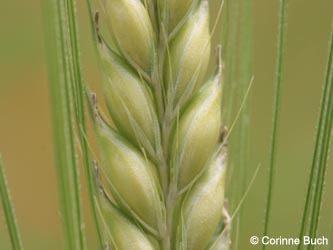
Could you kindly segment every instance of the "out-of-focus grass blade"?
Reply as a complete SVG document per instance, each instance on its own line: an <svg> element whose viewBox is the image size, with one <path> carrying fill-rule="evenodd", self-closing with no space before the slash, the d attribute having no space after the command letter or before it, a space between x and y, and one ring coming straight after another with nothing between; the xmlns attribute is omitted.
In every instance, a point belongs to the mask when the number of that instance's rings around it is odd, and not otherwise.
<svg viewBox="0 0 333 250"><path fill-rule="evenodd" d="M84 233L84 225L80 191L79 171L76 150L74 126L73 117L72 82L75 76L70 61L71 50L67 19L66 1L62 0L46 0L46 39L49 67L50 91L53 121L56 165L58 178L59 193L61 202L63 221L66 243L66 248L70 250L82 250L86 249Z"/></svg>
<svg viewBox="0 0 333 250"><path fill-rule="evenodd" d="M240 35L239 41L240 41L238 57L239 67L239 90L238 88L240 102L245 98L248 88L251 82L252 74L252 18L252 1L243 0L241 1L240 20ZM243 180L240 182L244 184L243 185L241 192L244 193L246 185L246 176L248 157L249 122L250 117L249 112L249 103L250 98L249 97L245 106L244 104L244 109L241 114L239 119L239 139L238 137L239 145L238 157Z"/></svg>
<svg viewBox="0 0 333 250"><path fill-rule="evenodd" d="M237 58L238 58L238 79L237 81L238 85L236 93L238 98L237 107L239 107L244 98L246 98L248 88L251 82L252 72L252 1L244 0L240 0L240 4L239 47ZM239 187L237 198L237 202L244 194L246 189L248 169L249 168L248 161L249 136L250 126L249 128L250 118L249 112L250 108L250 98L247 98L246 103L240 115L238 125L235 132L234 149L234 162L238 178L235 182L234 189L238 183ZM236 229L238 237L236 238L242 238L242 230L243 208L239 214L237 220L237 225L238 229ZM234 249L238 249L238 241Z"/></svg>
<svg viewBox="0 0 333 250"><path fill-rule="evenodd" d="M249 102L246 98L252 76L251 69L252 47L252 5L251 1L242 0L228 1L225 2L224 19L224 26L222 36L225 69L224 84L224 95L225 109L224 118L230 134L233 127L233 120L239 115L237 122L231 136L229 143L229 179L230 187L228 190L228 196L232 197L230 204L231 211L233 211L242 198L246 184L247 155L249 130ZM242 222L241 224L242 211L237 216L235 225L232 229L234 248L238 249L238 240L241 233ZM243 107L244 100L246 102Z"/></svg>
<svg viewBox="0 0 333 250"><path fill-rule="evenodd" d="M286 11L286 0L280 0L279 18L278 39L277 59L277 63L275 89L275 93L273 111L273 123L272 136L270 150L270 154L268 179L268 187L266 205L265 217L264 226L264 230L263 235L268 235L268 232L270 220L271 206L273 194L274 181L275 165L276 152L278 135L278 130L280 109L281 89L282 82L283 64L284 47L285 33ZM262 250L266 249L266 244L262 244Z"/></svg>
<svg viewBox="0 0 333 250"><path fill-rule="evenodd" d="M224 89L225 89L224 97L226 104L225 103L226 110L224 116L224 120L229 126L232 120L233 110L234 105L233 105L235 93L236 86L235 82L236 62L235 58L237 53L237 33L239 21L239 10L240 0L228 0L224 3L226 4L225 11L226 16L224 22L226 22L228 27L222 39L225 44L222 44L223 48L224 61L225 67L225 75L224 79L225 85Z"/></svg>
<svg viewBox="0 0 333 250"><path fill-rule="evenodd" d="M225 0L225 4L223 16L224 19L222 37L222 49L224 69L223 86L223 101L222 106L226 107L223 112L223 117L225 124L228 128L228 134L231 134L231 128L233 131L234 123L233 125L234 116L237 111L234 107L234 99L236 88L235 84L236 66L237 47L236 43L239 20L239 0L232 1L230 0ZM232 211L237 206L239 197L237 196L240 190L237 186L238 178L234 173L237 171L233 168L236 153L234 145L234 137L230 138L228 137L228 178L227 182L231 185L228 185L227 195L232 198L230 202L230 210ZM233 239L233 243L238 240ZM235 233L230 234L235 236Z"/></svg>
<svg viewBox="0 0 333 250"><path fill-rule="evenodd" d="M327 66L325 74L325 78L318 122L315 140L313 156L309 180L307 189L305 205L304 207L300 232L299 238L303 238L304 235L308 235L315 238L317 232L320 212L321 208L322 198L326 169L329 148L332 128L333 106L333 32L331 32ZM298 249L303 249L303 244L299 244ZM313 249L313 246L308 245L308 249Z"/></svg>
<svg viewBox="0 0 333 250"><path fill-rule="evenodd" d="M81 69L78 33L76 13L75 0L65 0L67 9L69 27L70 55L69 62L73 71L73 81L72 85L73 89L72 93L75 106L75 110L77 125L77 130L79 135L86 175L88 192L90 203L92 210L93 219L95 224L95 230L97 234L99 247L103 250L103 242L101 233L98 221L98 217L97 212L94 195L95 195L95 187L93 175L92 170L90 154L87 140L87 136L85 104L85 95L86 97L84 82L82 74Z"/></svg>
<svg viewBox="0 0 333 250"><path fill-rule="evenodd" d="M23 246L21 240L20 235L16 221L16 219L13 205L11 201L10 195L9 188L8 186L1 154L0 155L0 196L3 209L5 217L11 242L12 248L14 250L22 250Z"/></svg>

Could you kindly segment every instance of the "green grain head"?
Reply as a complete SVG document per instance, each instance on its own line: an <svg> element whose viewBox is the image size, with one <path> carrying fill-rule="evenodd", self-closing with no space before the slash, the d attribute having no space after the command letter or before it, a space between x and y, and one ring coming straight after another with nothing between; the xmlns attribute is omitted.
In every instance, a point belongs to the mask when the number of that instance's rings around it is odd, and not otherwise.
<svg viewBox="0 0 333 250"><path fill-rule="evenodd" d="M219 152L223 147L219 139L222 125L221 112L222 86L221 58L218 71L206 80L206 73L211 51L211 39L209 17L209 0L103 0L106 18L112 36L108 42L97 28L99 55L102 62L105 81L103 86L105 99L112 121L111 125L102 119L95 107L95 124L102 162L101 166L104 181L102 185L107 202L98 202L110 243L111 250L129 250L133 249L158 250L214 250L221 245L217 237L222 224L222 212L224 201L225 152Z"/></svg>

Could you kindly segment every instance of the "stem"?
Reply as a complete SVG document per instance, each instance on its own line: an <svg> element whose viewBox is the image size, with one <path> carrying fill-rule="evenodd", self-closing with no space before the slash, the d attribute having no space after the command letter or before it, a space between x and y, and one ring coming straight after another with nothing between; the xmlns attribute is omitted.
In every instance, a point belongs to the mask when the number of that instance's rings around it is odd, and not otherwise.
<svg viewBox="0 0 333 250"><path fill-rule="evenodd" d="M226 100L221 105L226 107L223 116L226 126L230 129L233 120L234 107L235 85L235 76L236 68L235 61L237 49L236 43L239 18L239 0L232 1L230 0L226 0L226 6L225 23L227 23L226 28L227 30L224 37L225 43L223 44L226 49L224 50L226 70L224 79L225 85L224 89L225 89L222 100ZM233 197L231 200L230 208L232 211L238 203L239 196L240 190L238 183L240 183L240 176L232 176L230 179L230 187L228 190L228 196ZM234 151L235 148L232 139L229 145L229 152L228 163L229 167L234 166L234 162L233 161L238 159L237 152ZM234 172L234 168L229 170L230 172ZM236 235L234 232L232 235Z"/></svg>
<svg viewBox="0 0 333 250"><path fill-rule="evenodd" d="M333 80L332 71L330 73L330 78L327 96L327 104L324 121L323 126L324 124L324 129L322 137L321 136L322 141L321 143L322 147L320 151L320 156L318 166L318 170L317 179L315 184L314 201L311 219L312 220L310 226L310 232L309 236L312 238L316 237L319 222L319 218L322 202L322 198L323 192L326 172L328 153L330 145L332 128L333 116ZM308 248L310 250L314 249L314 245L309 245ZM332 64L330 68L332 69Z"/></svg>
<svg viewBox="0 0 333 250"><path fill-rule="evenodd" d="M155 95L159 112L160 125L161 129L161 145L163 157L163 161L160 172L163 189L164 192L166 212L166 219L164 227L164 231L162 234L162 250L171 250L172 248L171 240L173 228L173 216L177 191L177 183L174 175L169 165L169 140L171 128L173 123L172 116L172 111L171 104L167 102L169 101L164 99L163 82L164 63L165 55L168 49L168 35L165 26L167 18L166 8L165 7L160 15L160 20L161 26L159 32L159 39L157 60L158 62L155 74L157 77L158 82L156 82Z"/></svg>
<svg viewBox="0 0 333 250"><path fill-rule="evenodd" d="M167 220L168 238L168 248L164 248L170 250L172 246L171 245L170 243L173 229L173 219L175 204L177 192L175 182L171 182L169 188L166 205L167 211Z"/></svg>
<svg viewBox="0 0 333 250"><path fill-rule="evenodd" d="M237 46L236 45L237 33L239 14L239 0L227 0L228 16L228 23L230 27L228 31L227 47L226 54L226 65L227 69L225 82L228 84L226 90L227 90L225 96L226 102L225 107L226 105L226 109L225 118L226 124L230 125L231 120L232 122L233 104L233 99L236 85L234 81L235 71L235 58ZM231 8L231 11L228 9Z"/></svg>
<svg viewBox="0 0 333 250"><path fill-rule="evenodd" d="M242 0L242 3L240 13L241 18L240 21L240 37L239 35L240 46L238 54L239 70L238 106L240 106L241 102L246 98L247 103L244 107L244 109L239 118L239 126L237 136L234 144L240 146L234 151L237 155L233 160L238 169L240 184L237 200L242 198L246 191L246 187L248 171L248 149L249 149L250 117L249 113L250 107L250 103L247 97L247 91L251 83L252 47L252 5L251 1ZM236 227L239 232L239 236L241 239L244 208L243 208L238 215Z"/></svg>
<svg viewBox="0 0 333 250"><path fill-rule="evenodd" d="M1 153L0 155L0 196L3 209L5 217L12 246L13 250L22 250L23 246L21 240L20 235L16 221L16 218L13 204L12 203L10 195L9 188L7 184L7 179L5 173L4 166L2 160Z"/></svg>
<svg viewBox="0 0 333 250"><path fill-rule="evenodd" d="M80 185L79 170L76 152L75 133L74 124L72 119L73 111L73 99L72 92L74 88L71 81L75 78L72 65L69 57L71 53L69 30L66 29L67 25L66 4L64 0L59 1L53 0L47 1L46 18L48 24L47 35L49 59L50 94L51 98L55 147L56 165L58 180L59 193L62 207L63 221L63 225L66 241L66 249L79 250L86 249L86 245L84 233L84 226L82 206L80 192Z"/></svg>
<svg viewBox="0 0 333 250"><path fill-rule="evenodd" d="M239 55L241 58L240 63L240 80L239 82L240 86L239 90L240 94L239 93L240 100L246 99L246 95L251 79L252 49L251 51L252 45L250 41L252 41L252 6L251 1L243 0L242 10L241 12L243 19L240 26L244 28L241 30L240 39L241 42ZM242 176L242 188L241 193L244 194L246 185L245 184L247 178L246 174L247 168L248 149L249 127L249 105L245 105L242 113L240 117L239 149L239 159ZM246 101L249 102L249 100Z"/></svg>
<svg viewBox="0 0 333 250"><path fill-rule="evenodd" d="M305 235L306 225L308 221L308 215L310 210L310 206L313 201L313 188L316 188L314 181L316 168L319 155L322 145L321 139L323 138L323 123L325 112L327 108L328 102L327 100L328 96L329 79L331 74L332 67L333 53L333 32L332 30L329 45L329 55L326 69L324 85L321 103L321 107L317 126L316 137L311 168L308 184L305 203L303 213L299 238L301 238ZM302 249L303 244L300 244L297 248L298 250Z"/></svg>
<svg viewBox="0 0 333 250"><path fill-rule="evenodd" d="M164 113L162 127L162 141L164 161L164 166L163 170L164 174L164 181L167 181L167 188L164 193L164 197L166 197L166 233L163 237L163 250L170 250L172 246L171 245L171 240L173 225L172 220L173 222L173 215L177 192L177 182L176 177L174 173L168 164L169 160L169 155L168 151L169 147L168 141L169 141L170 134L172 123L170 111L168 105Z"/></svg>
<svg viewBox="0 0 333 250"><path fill-rule="evenodd" d="M263 236L267 235L270 221L270 216L273 191L274 184L275 164L276 151L277 143L278 132L279 118L280 108L281 90L282 76L283 54L284 48L285 26L286 9L285 4L286 0L280 0L279 21L278 39L277 62L277 71L275 87L275 96L273 116L273 126L271 146L270 153L269 174L268 188L266 208L265 216L264 229ZM266 249L266 245L263 243L262 250Z"/></svg>
<svg viewBox="0 0 333 250"><path fill-rule="evenodd" d="M95 190L94 178L93 177L91 165L90 166L91 161L87 143L86 138L87 133L85 112L84 99L85 94L84 87L83 77L82 77L80 60L79 53L79 47L77 26L75 4L74 0L66 0L67 4L69 25L70 25L69 34L71 42L72 62L72 66L74 70L75 81L74 81L73 85L75 85L76 93L73 97L76 101L75 109L77 112L77 124L81 147L82 147L82 153L88 187L88 195L93 215L93 219L98 238L99 249L104 249L102 237L98 221L98 217L94 198Z"/></svg>

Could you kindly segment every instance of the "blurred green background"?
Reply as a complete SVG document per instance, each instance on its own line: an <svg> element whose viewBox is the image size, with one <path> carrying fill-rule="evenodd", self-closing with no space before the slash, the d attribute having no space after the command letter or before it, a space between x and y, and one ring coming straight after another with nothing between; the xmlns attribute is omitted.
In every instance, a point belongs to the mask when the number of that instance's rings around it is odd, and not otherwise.
<svg viewBox="0 0 333 250"><path fill-rule="evenodd" d="M63 249L61 229L61 216L59 208L54 163L50 106L44 48L43 0L21 1L0 0L0 151L3 155L12 196L16 209L18 222L22 232L23 240L28 250L52 249ZM318 112L328 48L328 40L333 19L333 2L329 0L290 0L288 6L288 14L280 129L278 141L278 151L271 226L269 231L271 236L296 237L298 234L311 158ZM243 219L238 249L260 249L249 244L249 236L262 234L267 179L268 157L272 117L273 88L275 73L278 0L253 0L253 74L255 78L251 94L251 115L250 160L248 164L248 175L250 179L259 163L259 173L243 205ZM99 84L100 78L93 49L85 2L80 1L78 8L82 46L83 69L89 82ZM333 249L333 181L333 162L331 158L328 168L319 234L330 238L330 248L324 247L316 249ZM2 210L0 208L0 250L10 250L9 242ZM94 239L90 228L89 209L86 198L84 198L87 217L87 225L88 239L92 247ZM285 246L270 249L292 249ZM82 191L86 193L84 185Z"/></svg>

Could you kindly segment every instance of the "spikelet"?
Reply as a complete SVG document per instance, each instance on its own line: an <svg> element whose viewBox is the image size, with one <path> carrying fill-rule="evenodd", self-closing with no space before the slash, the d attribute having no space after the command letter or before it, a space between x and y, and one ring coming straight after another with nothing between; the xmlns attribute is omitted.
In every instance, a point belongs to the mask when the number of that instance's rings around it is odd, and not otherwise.
<svg viewBox="0 0 333 250"><path fill-rule="evenodd" d="M170 19L169 26L169 31L172 31L175 27L177 25L181 22L189 11L191 7L192 4L196 2L197 1L191 0L181 0L183 1L175 0L169 0L169 10L168 8L169 16L169 21Z"/></svg>
<svg viewBox="0 0 333 250"><path fill-rule="evenodd" d="M205 75L210 55L209 17L208 2L203 0L200 5L188 18L181 30L171 42L169 51L165 64L165 83L170 102L175 104L179 101L181 97L187 100L190 97L196 92L202 83L203 78Z"/></svg>
<svg viewBox="0 0 333 250"><path fill-rule="evenodd" d="M217 143L221 125L221 98L222 96L219 73L216 76L212 78L194 99L180 119L180 121L175 130L171 151L171 163L177 170L178 174L178 188L181 189L185 188L203 169L211 156Z"/></svg>
<svg viewBox="0 0 333 250"><path fill-rule="evenodd" d="M105 240L110 249L121 250L141 249L152 250L213 250L229 245L229 240L221 240L220 233L223 227L224 184L226 149L220 140L221 126L222 70L220 57L218 70L207 80L205 76L211 50L209 24L209 9L208 0L157 1L129 0L103 0L106 18L111 32L111 41L107 41L97 28L99 55L102 62L104 74L104 95L113 124L109 124L100 116L94 100L93 110L96 136L99 143L103 180L96 201L104 227Z"/></svg>
<svg viewBox="0 0 333 250"><path fill-rule="evenodd" d="M212 160L207 171L198 181L189 193L185 200L182 214L184 218L184 226L186 230L186 239L182 239L186 242L187 249L194 250L206 249L214 234L218 225L222 219L222 213L224 198L224 186L225 164L225 152Z"/></svg>
<svg viewBox="0 0 333 250"><path fill-rule="evenodd" d="M122 205L133 211L143 224L153 230L158 231L159 224L162 222L163 206L160 193L161 193L155 166L139 152L113 131L107 128L102 124L98 130L99 140L103 158L103 168L107 176L106 178L115 197L120 203Z"/></svg>
<svg viewBox="0 0 333 250"><path fill-rule="evenodd" d="M155 42L155 38L153 34L153 29L148 12L143 5L140 0L104 0L105 6L105 10L111 32L112 35L119 49L126 58L140 67L145 71L150 72L154 58Z"/></svg>
<svg viewBox="0 0 333 250"><path fill-rule="evenodd" d="M102 42L99 47L102 60L105 70L104 92L106 97L107 106L114 123L124 136L135 142L136 145L144 147L151 155L153 155L160 143L159 136L159 126L152 93L146 83L125 64L119 57L107 49Z"/></svg>
<svg viewBox="0 0 333 250"><path fill-rule="evenodd" d="M105 236L106 240L105 245L110 249L142 250L155 250L159 248L154 247L154 243L149 240L145 233L136 226L127 218L119 210L119 208L117 208L107 199L102 192L98 197L98 208L103 225L106 229Z"/></svg>

